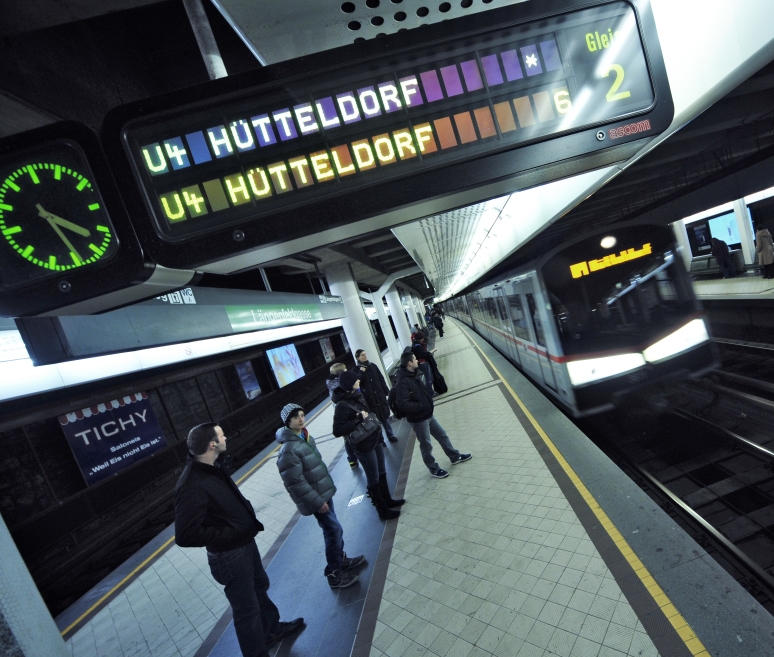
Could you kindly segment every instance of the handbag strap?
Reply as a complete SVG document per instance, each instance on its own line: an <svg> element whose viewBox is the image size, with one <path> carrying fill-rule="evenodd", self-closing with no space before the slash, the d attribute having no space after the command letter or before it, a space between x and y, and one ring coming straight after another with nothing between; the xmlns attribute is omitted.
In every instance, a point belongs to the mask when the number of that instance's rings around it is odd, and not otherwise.
<svg viewBox="0 0 774 657"><path fill-rule="evenodd" d="M347 406L357 413L359 416L361 412L361 411L357 409L354 405L350 403L345 400L341 400L337 403L341 403Z"/></svg>

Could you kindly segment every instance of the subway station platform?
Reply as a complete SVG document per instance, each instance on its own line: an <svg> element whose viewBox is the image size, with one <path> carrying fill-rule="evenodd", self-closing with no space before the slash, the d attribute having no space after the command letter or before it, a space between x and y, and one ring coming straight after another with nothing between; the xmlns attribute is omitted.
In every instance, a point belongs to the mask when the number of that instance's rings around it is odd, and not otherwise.
<svg viewBox="0 0 774 657"><path fill-rule="evenodd" d="M447 318L444 337L436 340L437 359L450 391L436 399L436 416L460 451L473 453L471 461L452 466L434 442L435 458L451 475L442 481L430 478L405 419L394 424L400 442L387 445L388 478L407 501L398 520L381 523L365 495L363 470L351 470L343 456L342 442L330 435L333 409L328 402L317 408L309 425L338 487L335 501L349 555L364 553L368 560L357 586L332 592L323 576L324 555L322 535L314 519L298 516L278 477L273 448L259 455L236 476L266 528L257 539L272 583L270 594L286 620L302 614L308 623L305 631L273 648L271 655L307 657L382 656L496 657L762 656L774 655L774 619L725 572L499 353L461 324ZM172 544L173 527L57 620L74 657L239 656L225 596L209 574L204 549L180 549Z"/></svg>
<svg viewBox="0 0 774 657"><path fill-rule="evenodd" d="M774 299L774 279L764 279L760 274L748 272L729 279L718 278L706 280L693 280L693 288L696 295L699 299L712 300L743 300Z"/></svg>

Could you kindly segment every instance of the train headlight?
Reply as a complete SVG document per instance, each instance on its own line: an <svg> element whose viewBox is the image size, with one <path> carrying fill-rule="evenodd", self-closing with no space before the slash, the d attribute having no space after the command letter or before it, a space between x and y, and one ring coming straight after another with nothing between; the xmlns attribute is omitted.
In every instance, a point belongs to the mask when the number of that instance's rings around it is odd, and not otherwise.
<svg viewBox="0 0 774 657"><path fill-rule="evenodd" d="M572 385L576 386L617 375L644 366L646 361L641 353L632 353L592 359L573 361L567 363L568 372Z"/></svg>
<svg viewBox="0 0 774 657"><path fill-rule="evenodd" d="M709 336L707 332L706 325L702 319L695 319L661 340L644 350L643 355L646 361L653 363L663 360L709 340Z"/></svg>

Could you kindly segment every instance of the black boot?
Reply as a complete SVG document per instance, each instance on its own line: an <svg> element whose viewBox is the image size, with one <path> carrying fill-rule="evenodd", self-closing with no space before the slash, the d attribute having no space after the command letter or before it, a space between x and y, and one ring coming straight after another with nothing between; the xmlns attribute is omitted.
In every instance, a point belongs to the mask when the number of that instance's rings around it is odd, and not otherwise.
<svg viewBox="0 0 774 657"><path fill-rule="evenodd" d="M387 507L397 507L401 506L405 503L405 499L393 499L390 493L386 476L386 474L382 474L379 479L379 487L381 495Z"/></svg>
<svg viewBox="0 0 774 657"><path fill-rule="evenodd" d="M367 494L376 509L381 520L387 520L394 519L400 516L400 512L388 508L383 501L378 485L376 486L371 486L367 487Z"/></svg>

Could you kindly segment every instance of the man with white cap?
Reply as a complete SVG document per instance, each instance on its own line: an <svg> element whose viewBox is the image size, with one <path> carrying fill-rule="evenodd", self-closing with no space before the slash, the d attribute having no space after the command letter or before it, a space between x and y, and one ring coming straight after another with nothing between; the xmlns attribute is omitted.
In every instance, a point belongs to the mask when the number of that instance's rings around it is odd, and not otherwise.
<svg viewBox="0 0 774 657"><path fill-rule="evenodd" d="M301 514L305 516L313 515L323 531L327 564L324 573L331 588L346 588L356 583L360 577L348 571L366 562L364 555L348 558L344 551L343 530L335 514L333 500L336 488L312 437L305 427L305 411L300 405L290 403L284 406L280 414L284 426L277 430L275 438L281 446L277 461L277 465L287 491Z"/></svg>

